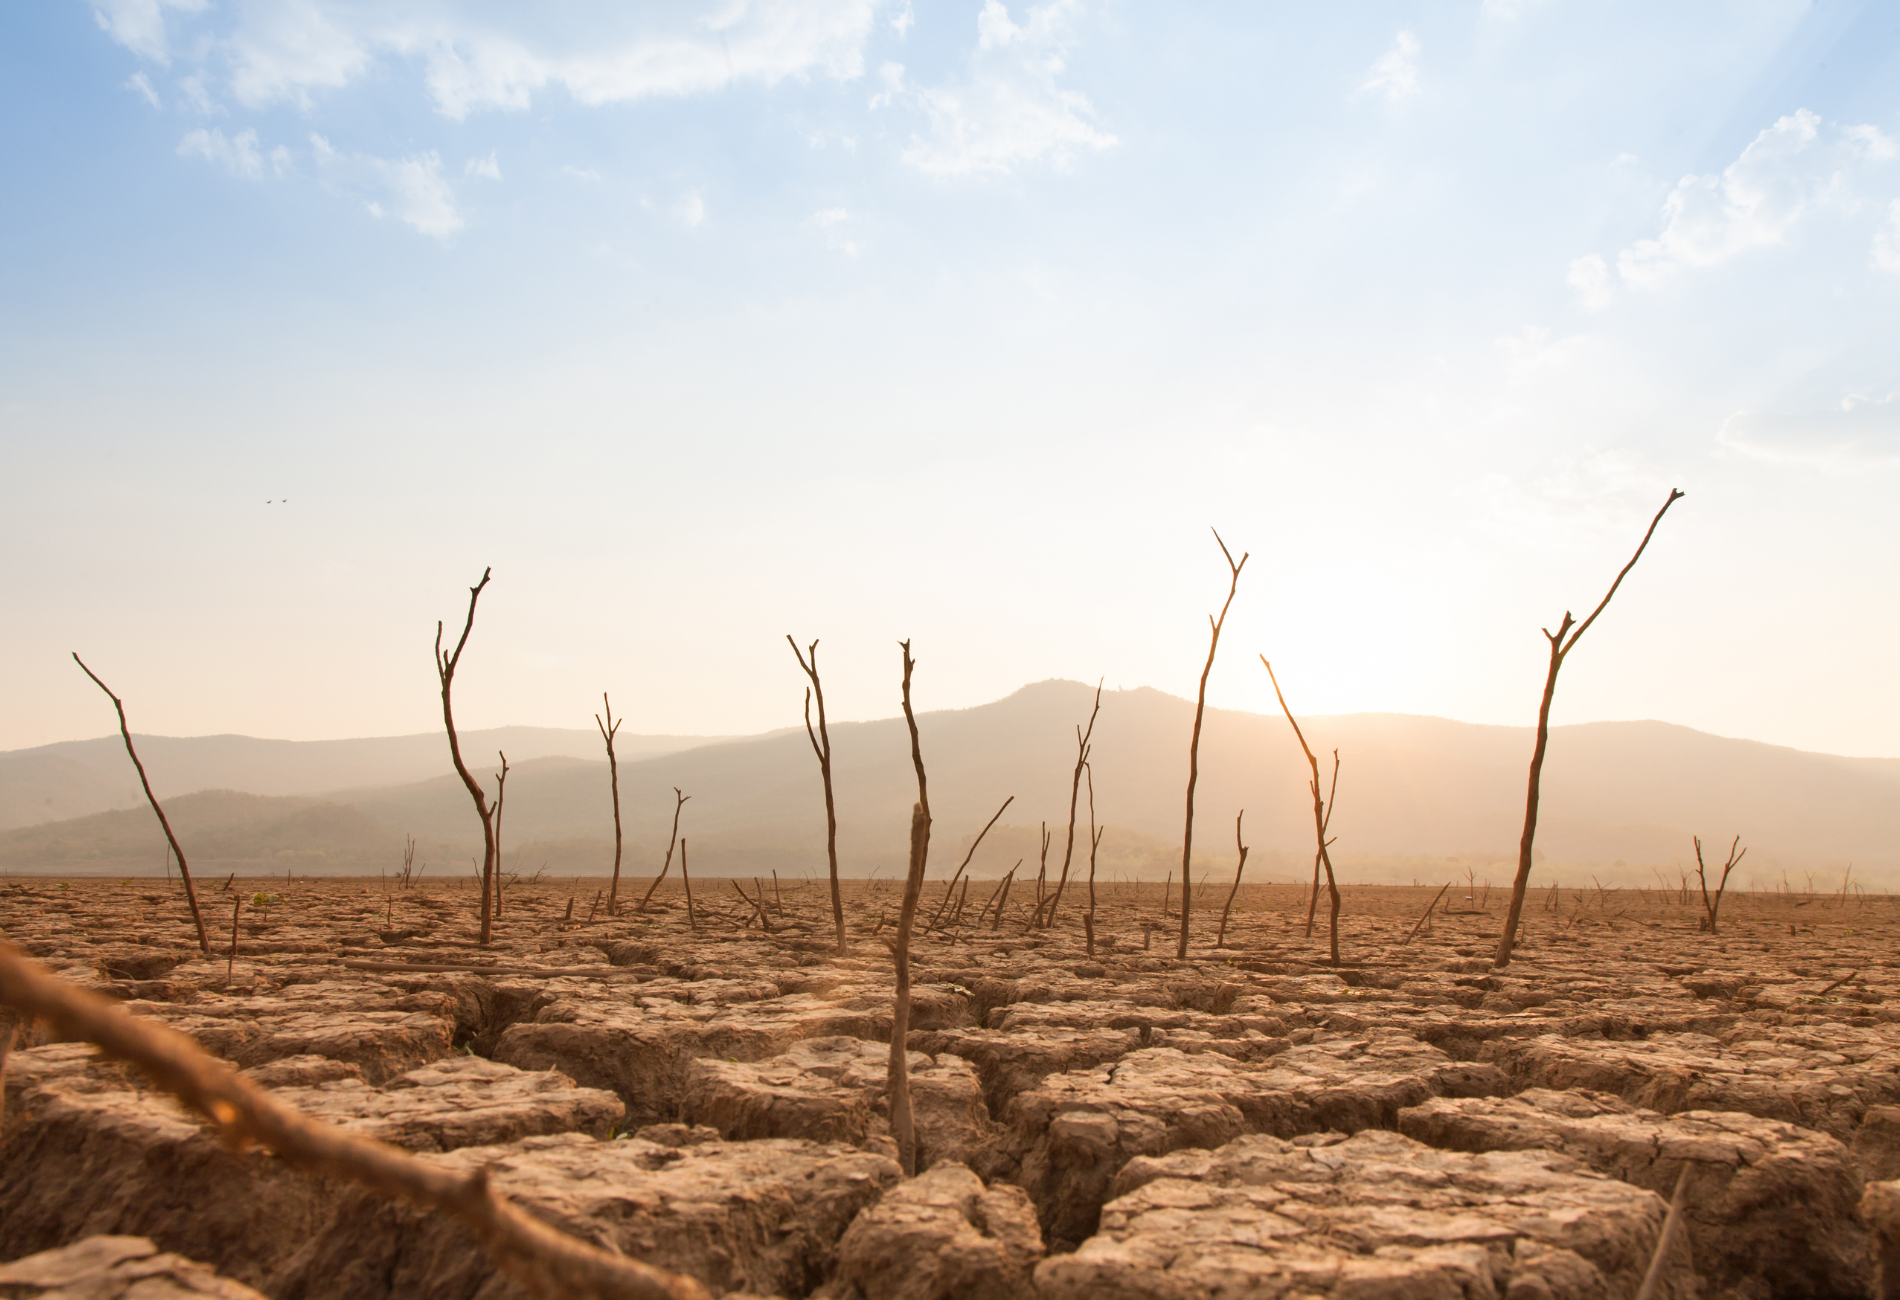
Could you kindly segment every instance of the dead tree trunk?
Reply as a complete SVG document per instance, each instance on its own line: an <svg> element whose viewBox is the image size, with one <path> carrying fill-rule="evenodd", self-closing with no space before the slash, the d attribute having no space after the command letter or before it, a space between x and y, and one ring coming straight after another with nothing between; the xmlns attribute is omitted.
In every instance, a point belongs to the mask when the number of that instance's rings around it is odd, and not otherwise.
<svg viewBox="0 0 1900 1300"><path fill-rule="evenodd" d="M1232 906L1237 894L1249 848L1242 843L1241 832L1244 809L1236 817L1236 843L1238 851L1238 860L1234 882L1223 910L1216 945L1216 949L1224 947L1224 937Z"/></svg>
<svg viewBox="0 0 1900 1300"><path fill-rule="evenodd" d="M1317 760L1304 738L1303 733L1286 703L1270 664L1262 654L1262 663L1267 669L1279 702L1294 731L1311 770L1309 786L1313 801L1318 861L1323 865L1330 898L1330 962L1337 967L1340 961L1338 930L1340 896L1330 859L1327 832L1336 799L1337 778L1339 767L1338 751L1334 750L1335 765L1330 797L1322 798ZM1317 899L1317 878L1312 902L1309 906L1307 934L1310 939L1314 911Z"/></svg>
<svg viewBox="0 0 1900 1300"><path fill-rule="evenodd" d="M1104 828L1098 828L1094 807L1091 768L1086 770L1090 824L1090 846L1088 888L1088 910L1085 916L1085 936L1088 956L1091 960L1094 955L1096 904L1096 876L1097 854Z"/></svg>
<svg viewBox="0 0 1900 1300"><path fill-rule="evenodd" d="M603 736L610 765L610 784L614 817L615 847L609 909L611 915L616 902L622 863L623 845L622 819L618 791L615 740L620 721L613 720L607 692L603 692L603 703L607 719L603 722L600 715L596 715L597 724Z"/></svg>
<svg viewBox="0 0 1900 1300"><path fill-rule="evenodd" d="M495 859L493 875L494 895L494 917L499 921L503 908L503 885L501 839L503 806L505 795L505 781L509 770L505 754L498 750L502 766L497 778L497 796L493 811L494 825Z"/></svg>
<svg viewBox="0 0 1900 1300"><path fill-rule="evenodd" d="M439 620L435 648L435 655L444 718L453 764L475 806L483 828L484 844L479 939L480 944L487 945L491 939L492 926L490 886L495 863L496 844L492 815L480 783L472 776L462 758L453 719L451 698L453 677L471 631L479 595L490 580L491 570L485 568L482 580L470 589L471 597L464 628L452 654L444 654L441 646L443 625Z"/></svg>
<svg viewBox="0 0 1900 1300"><path fill-rule="evenodd" d="M825 801L827 825L827 850L831 898L837 949L840 956L845 954L847 945L840 886L836 842L836 818L831 767L831 754L822 689L817 666L817 639L809 645L809 661L788 634L787 639L810 682L805 704L805 726L820 768ZM813 732L810 715L814 695L817 701L819 718L817 732Z"/></svg>
<svg viewBox="0 0 1900 1300"><path fill-rule="evenodd" d="M690 928L697 931L697 921L688 868L686 839L680 840L680 853L682 869L682 882L684 887Z"/></svg>
<svg viewBox="0 0 1900 1300"><path fill-rule="evenodd" d="M903 642L903 708L909 731L919 796L912 813L909 865L893 950L896 981L888 1081L888 1099L891 1130L899 1151L899 1161L905 1177L914 1177L917 1172L917 1148L908 1078L907 1037L911 998L909 944L926 867L931 821L927 796L926 776L911 699L911 681L914 665L908 641Z"/></svg>
<svg viewBox="0 0 1900 1300"><path fill-rule="evenodd" d="M1528 775L1526 812L1510 905L1494 961L1496 968L1507 967L1511 959L1533 860L1533 849L1540 795L1541 772L1547 749L1550 711L1559 672L1566 656L1609 603L1618 587L1640 558L1665 512L1685 494L1674 488L1652 520L1631 560L1625 565L1598 606L1581 624L1575 624L1570 611L1566 611L1556 635L1542 628L1549 644L1547 677L1540 703L1534 748Z"/></svg>
<svg viewBox="0 0 1900 1300"><path fill-rule="evenodd" d="M1092 731L1098 713L1102 683L1099 679L1087 728L1077 725L1078 757L1072 777L1071 803L1063 864L1056 889L1045 914L1039 922L1045 927L1053 924L1071 868L1077 807L1083 771L1090 755Z"/></svg>
<svg viewBox="0 0 1900 1300"><path fill-rule="evenodd" d="M86 674L113 702L118 717L125 746L139 776L142 788L164 832L171 855L175 856L203 953L209 955L208 935L201 913L185 857L160 803L154 795L142 764L136 753L126 720L122 702L83 662L74 651L73 658Z"/></svg>
<svg viewBox="0 0 1900 1300"><path fill-rule="evenodd" d="M669 875L671 859L678 842L678 828L681 808L691 797L685 796L675 786L676 805L669 844L662 871L650 885L635 912L643 914L656 888Z"/></svg>
<svg viewBox="0 0 1900 1300"><path fill-rule="evenodd" d="M1237 588L1239 574L1249 556L1246 552L1237 564L1216 531L1215 537L1231 570L1230 591L1218 618L1210 615L1211 635L1209 653L1200 679L1190 747L1190 762L1186 796L1183 860L1184 885L1177 958L1184 961L1187 957L1191 906L1188 886L1191 857L1195 790L1198 778L1198 747L1202 729L1207 682L1214 662L1221 630Z"/></svg>
<svg viewBox="0 0 1900 1300"><path fill-rule="evenodd" d="M1699 837L1694 837L1695 853L1702 897L1706 918L1706 927L1711 935L1716 934L1720 906L1730 873L1745 855L1747 850L1739 849L1739 834L1733 842L1712 902L1706 885L1706 874Z"/></svg>

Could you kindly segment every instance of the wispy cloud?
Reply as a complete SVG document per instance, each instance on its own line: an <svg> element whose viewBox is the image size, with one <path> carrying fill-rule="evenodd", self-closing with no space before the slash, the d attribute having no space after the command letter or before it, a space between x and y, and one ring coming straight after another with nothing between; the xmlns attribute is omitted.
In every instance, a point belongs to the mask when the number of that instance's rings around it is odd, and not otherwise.
<svg viewBox="0 0 1900 1300"><path fill-rule="evenodd" d="M688 189L669 208L669 215L681 225L690 230L698 227L705 218L706 207L702 197L696 189Z"/></svg>
<svg viewBox="0 0 1900 1300"><path fill-rule="evenodd" d="M97 0L93 7L95 21L116 41L139 56L162 65L168 64L171 57L167 10L176 13L199 13L207 8L209 0Z"/></svg>
<svg viewBox="0 0 1900 1300"><path fill-rule="evenodd" d="M366 210L379 217L391 209L399 219L424 235L445 244L466 225L435 150L392 159L338 150L320 134L312 133L310 140L320 173L326 184L341 191L372 195L365 202Z"/></svg>
<svg viewBox="0 0 1900 1300"><path fill-rule="evenodd" d="M1389 103L1396 103L1418 92L1420 43L1412 33L1400 31L1392 47L1372 64L1365 79L1356 90L1356 95L1382 94Z"/></svg>
<svg viewBox="0 0 1900 1300"><path fill-rule="evenodd" d="M1879 398L1853 393L1830 409L1790 412L1741 411L1727 418L1717 436L1718 443L1728 450L1752 460L1775 464L1800 466L1831 472L1850 472L1863 468L1900 466L1900 394L1891 393Z"/></svg>
<svg viewBox="0 0 1900 1300"><path fill-rule="evenodd" d="M478 177L499 182L502 176L495 153L491 151L485 158L471 158L466 161L464 169L464 176L474 178Z"/></svg>
<svg viewBox="0 0 1900 1300"><path fill-rule="evenodd" d="M207 0L99 0L94 10L102 29L141 57L164 65L188 47L172 30L183 15L208 14L192 33L189 48L202 67L226 72L230 94L246 108L286 102L308 107L316 94L341 89L362 78L385 55L416 62L440 113L459 119L477 110L522 110L547 88L559 86L580 103L599 104L707 92L737 82L775 83L819 73L846 80L862 75L862 53L883 0L743 0L692 9L673 6L606 6L587 17L535 31L531 8L479 14L464 9L395 0L378 6L340 0L256 0L224 10L209 10ZM894 19L904 31L907 8Z"/></svg>
<svg viewBox="0 0 1900 1300"><path fill-rule="evenodd" d="M849 211L841 206L817 211L808 220L808 224L824 233L828 249L855 258L862 247L860 241L848 235Z"/></svg>
<svg viewBox="0 0 1900 1300"><path fill-rule="evenodd" d="M1119 141L1095 125L1096 112L1084 94L1058 85L1081 6L1074 0L1058 0L1028 9L1019 25L999 0L987 0L977 19L978 39L969 77L959 84L917 89L914 99L930 117L931 133L904 151L904 160L928 174L946 177L1004 173L1045 162L1064 169L1082 152L1107 150Z"/></svg>
<svg viewBox="0 0 1900 1300"><path fill-rule="evenodd" d="M1570 263L1566 279L1581 305L1590 310L1600 310L1609 305L1613 295L1611 273L1607 262L1601 255L1592 253L1575 259Z"/></svg>
<svg viewBox="0 0 1900 1300"><path fill-rule="evenodd" d="M1852 206L1858 195L1857 181L1874 165L1890 162L1897 153L1893 140L1873 126L1829 126L1816 114L1803 108L1766 128L1721 173L1684 176L1664 204L1662 229L1656 237L1639 241L1620 252L1616 263L1621 280L1636 286L1652 286L1684 271L1713 268L1747 252L1783 243L1793 228L1815 208Z"/></svg>
<svg viewBox="0 0 1900 1300"><path fill-rule="evenodd" d="M221 130L200 128L187 133L178 146L177 153L181 156L200 156L238 176L258 180L263 174L263 159L258 147L256 130L247 129L227 138Z"/></svg>
<svg viewBox="0 0 1900 1300"><path fill-rule="evenodd" d="M136 91L152 107L156 108L161 106L159 98L147 75L142 72L136 72L123 83L124 88Z"/></svg>

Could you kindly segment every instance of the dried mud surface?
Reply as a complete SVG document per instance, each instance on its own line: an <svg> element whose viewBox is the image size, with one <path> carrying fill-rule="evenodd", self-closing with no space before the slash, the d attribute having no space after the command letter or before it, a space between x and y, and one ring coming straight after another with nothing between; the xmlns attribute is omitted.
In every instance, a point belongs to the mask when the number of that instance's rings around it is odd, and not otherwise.
<svg viewBox="0 0 1900 1300"><path fill-rule="evenodd" d="M1159 885L1099 887L1093 955L1080 925L1087 894L1072 885L1051 928L1028 924L1034 885L1015 885L1001 924L970 924L990 881L915 944L909 1062L924 1175L901 1179L886 1102L896 884L847 885L850 956L836 956L822 887L763 883L769 933L726 880L695 882L696 924L675 881L608 918L593 880L517 884L486 948L476 943L476 895L466 883L318 879L200 883L214 954L197 951L181 892L162 881L0 882L0 935L70 978L181 1030L313 1115L458 1168L487 1167L499 1188L551 1222L739 1296L826 1297L1633 1297L1655 1252L1670 1195L1686 1168L1684 1227L1665 1256L1661 1295L1759 1297L1879 1295L1881 1260L1896 1258L1900 1167L1900 909L1888 898L1731 894L1717 936L1700 929L1701 902L1658 890L1534 892L1518 957L1503 973L1489 963L1505 899L1457 889L1408 943L1434 888L1347 888L1339 967L1326 963L1325 915L1307 939L1302 888L1245 885L1217 947L1224 887L1198 888L1186 962ZM41 1253L61 1249L149 1293L500 1300L522 1294L455 1225L286 1168L266 1151L233 1152L132 1072L25 1024L6 1063L0 1199L0 1296L54 1294ZM945 897L929 883L919 928Z"/></svg>

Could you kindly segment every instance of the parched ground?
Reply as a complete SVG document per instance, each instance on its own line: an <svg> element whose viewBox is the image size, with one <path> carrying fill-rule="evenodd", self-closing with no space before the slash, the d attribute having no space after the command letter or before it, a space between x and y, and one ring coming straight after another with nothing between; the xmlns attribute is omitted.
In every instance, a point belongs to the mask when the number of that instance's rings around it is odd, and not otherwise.
<svg viewBox="0 0 1900 1300"><path fill-rule="evenodd" d="M1408 942L1436 888L1347 888L1338 967L1327 963L1325 898L1310 939L1301 887L1242 886L1218 944L1225 886L1197 890L1187 960L1176 960L1179 897L1158 885L1098 887L1092 954L1082 924L1088 894L1072 882L1050 927L1032 925L1035 883L1013 885L998 921L988 880L947 902L942 882L927 884L913 954L916 994L908 1043L924 1175L901 1179L886 1108L897 882L846 884L849 955L836 955L825 887L766 879L743 901L729 880L694 881L694 915L675 879L635 912L647 881L627 882L610 917L597 879L516 884L484 948L471 883L327 879L199 882L213 956L199 952L178 887L154 880L0 882L0 935L68 977L181 1029L312 1114L459 1168L488 1167L498 1187L550 1221L733 1294L793 1297L1634 1297L1684 1169L1684 1227L1664 1257L1660 1295L1855 1296L1874 1295L1877 1243L1859 1208L1868 1183L1900 1177L1900 907L1890 898L1731 894L1715 936L1700 927L1701 901L1658 891L1533 891L1517 959L1502 973L1490 965L1505 894L1455 888ZM454 1225L285 1168L267 1152L232 1152L128 1071L26 1025L6 1063L0 1229L0 1295L59 1295L57 1276L192 1277L198 1293L288 1297L511 1297L521 1294Z"/></svg>

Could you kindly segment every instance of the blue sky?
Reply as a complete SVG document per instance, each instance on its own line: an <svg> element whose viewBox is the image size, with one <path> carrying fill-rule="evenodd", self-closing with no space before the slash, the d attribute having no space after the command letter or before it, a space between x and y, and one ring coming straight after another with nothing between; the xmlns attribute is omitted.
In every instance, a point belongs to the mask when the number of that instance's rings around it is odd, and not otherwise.
<svg viewBox="0 0 1900 1300"><path fill-rule="evenodd" d="M1208 525L1251 554L1210 697L1233 707L1272 708L1262 650L1305 712L1393 710L1520 724L1534 717L1546 624L1593 605L1671 485L1687 489L1637 573L1565 671L1558 720L1651 717L1810 749L1900 755L1893 574L1900 549L1900 8L1869 3L1583 4L1573 0L1331 6L811 2L523 6L264 0L15 5L1 13L0 540L8 554L0 748L103 732L111 721L65 654L79 648L152 731L316 737L424 730L434 724L428 644L486 564L495 568L459 697L465 723L584 725L604 688L637 731L742 732L795 723L801 682L782 636L821 637L838 717L894 713L898 637L915 638L921 704L964 707L1057 674L1191 694L1226 577Z"/></svg>

